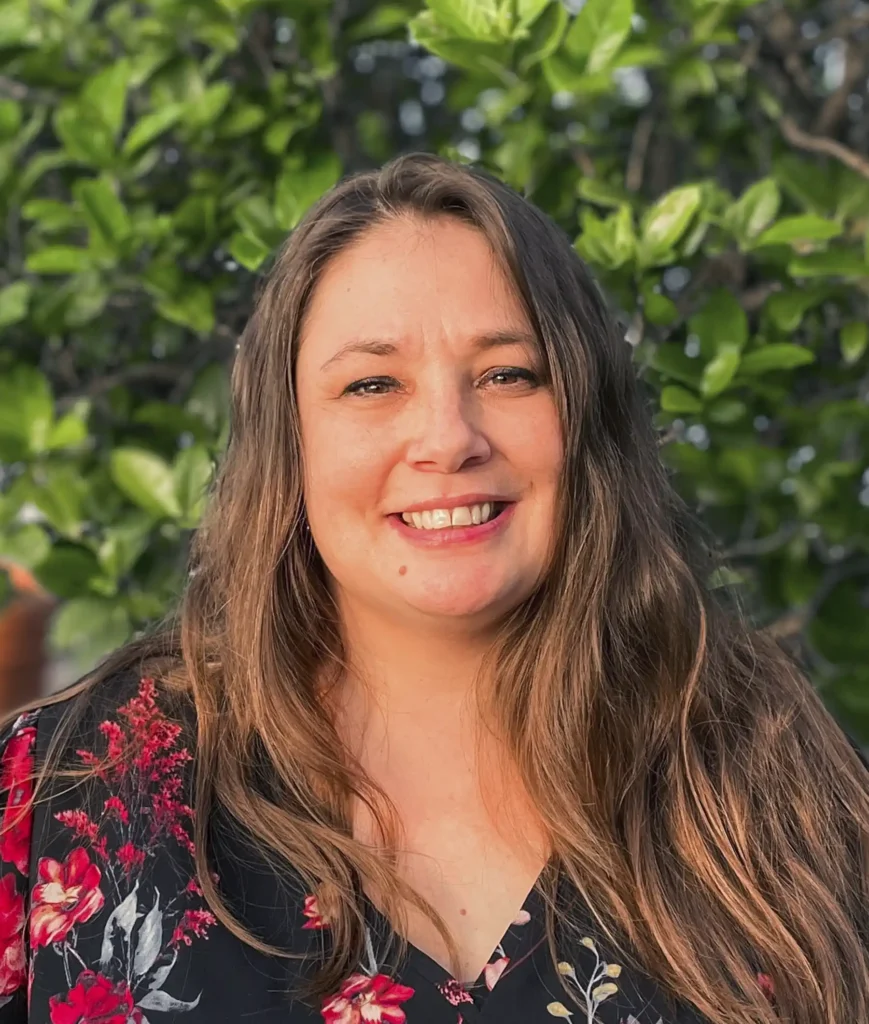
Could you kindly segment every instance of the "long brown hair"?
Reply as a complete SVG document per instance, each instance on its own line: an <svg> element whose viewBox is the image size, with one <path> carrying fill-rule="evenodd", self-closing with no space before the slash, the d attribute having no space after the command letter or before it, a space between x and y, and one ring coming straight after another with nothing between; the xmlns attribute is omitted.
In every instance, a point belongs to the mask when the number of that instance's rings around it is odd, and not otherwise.
<svg viewBox="0 0 869 1024"><path fill-rule="evenodd" d="M739 605L710 588L711 547L671 486L627 345L586 268L560 230L530 203L485 172L413 153L344 180L315 204L280 252L240 343L233 373L231 437L204 521L194 538L190 577L175 625L112 655L86 685L91 688L123 667L149 662L177 666L163 675L191 694L197 713L196 789L198 868L208 901L224 924L249 944L266 949L229 911L209 872L207 818L220 803L271 858L329 894L334 945L312 985L318 995L332 990L361 958L363 937L357 881L364 879L382 894L391 919L400 923L402 900L411 899L446 933L439 916L400 882L395 871L387 799L344 751L315 682L344 663L339 625L318 554L304 528L303 459L293 386L299 328L323 266L372 226L394 216L457 217L481 230L511 277L536 331L563 426L565 458L552 566L536 592L505 621L490 661L494 687L484 712L494 721L550 834L554 870L541 878L553 955L556 926L576 927L571 903L554 899L556 876L582 898L600 929L675 996L692 1003L715 1024L848 1024L869 1018L867 947L867 771L805 677L771 638L751 629ZM367 801L382 822L383 850L354 841L346 815L350 793ZM757 984L758 969L771 977L776 993L774 1009Z"/></svg>

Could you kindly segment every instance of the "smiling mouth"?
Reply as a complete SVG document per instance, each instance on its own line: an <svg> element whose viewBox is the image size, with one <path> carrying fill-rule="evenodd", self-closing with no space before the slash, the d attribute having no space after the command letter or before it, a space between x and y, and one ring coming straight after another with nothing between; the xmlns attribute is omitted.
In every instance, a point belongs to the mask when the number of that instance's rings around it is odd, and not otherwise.
<svg viewBox="0 0 869 1024"><path fill-rule="evenodd" d="M405 512L396 515L409 527L421 530L442 530L456 528L465 528L482 525L495 519L503 513L510 503L506 502L486 502L484 503L456 507L449 509L434 509L417 512Z"/></svg>

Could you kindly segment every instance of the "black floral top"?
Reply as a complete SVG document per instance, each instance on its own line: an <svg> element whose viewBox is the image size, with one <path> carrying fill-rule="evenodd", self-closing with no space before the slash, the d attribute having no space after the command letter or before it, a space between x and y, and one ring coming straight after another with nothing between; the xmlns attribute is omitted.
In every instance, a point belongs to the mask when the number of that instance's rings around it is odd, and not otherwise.
<svg viewBox="0 0 869 1024"><path fill-rule="evenodd" d="M68 742L74 759L94 772L86 786L61 785L31 807L33 765L43 757L68 704L50 706L21 717L2 740L0 778L4 802L0 854L0 1024L135 1024L247 1022L251 1024L471 1024L475 1022L530 1024L561 1018L584 1024L702 1024L695 1011L672 1004L641 974L610 960L598 940L587 934L556 967L551 963L542 925L543 906L532 892L474 985L464 986L414 946L396 969L377 962L372 938L389 926L368 901L366 956L333 994L317 1005L304 1004L289 993L299 962L261 954L222 927L208 908L193 869L192 808L188 805L191 759L182 726L167 714L152 679L119 680L103 705L90 703ZM244 924L268 943L303 954L320 949L330 927L314 894L279 883L267 864L216 817L212 829L217 883Z"/></svg>

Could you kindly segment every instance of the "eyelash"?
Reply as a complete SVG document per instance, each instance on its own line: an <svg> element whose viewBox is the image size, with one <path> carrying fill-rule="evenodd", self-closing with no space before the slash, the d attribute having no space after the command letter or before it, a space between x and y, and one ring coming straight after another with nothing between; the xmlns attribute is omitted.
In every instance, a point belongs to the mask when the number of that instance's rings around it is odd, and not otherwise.
<svg viewBox="0 0 869 1024"><path fill-rule="evenodd" d="M364 389L373 385L386 385L399 383L393 377L385 376L377 376L361 379L351 383L344 390L342 394L374 397L385 392L377 392L365 391ZM541 383L537 374L530 370L518 367L497 367L487 372L482 379L484 381L501 375L517 378L526 384L536 387Z"/></svg>

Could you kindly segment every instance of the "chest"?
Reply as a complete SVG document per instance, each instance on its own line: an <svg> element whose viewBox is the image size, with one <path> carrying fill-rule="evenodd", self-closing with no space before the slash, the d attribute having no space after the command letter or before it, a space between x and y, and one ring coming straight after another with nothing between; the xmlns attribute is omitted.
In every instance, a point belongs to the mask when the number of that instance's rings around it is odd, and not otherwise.
<svg viewBox="0 0 869 1024"><path fill-rule="evenodd" d="M399 875L440 914L455 943L459 961L451 966L447 944L430 918L411 904L405 904L405 936L411 944L439 965L468 983L479 978L485 966L497 955L501 939L516 918L547 860L546 846L542 828L527 800L501 794L500 800L488 799L469 772L455 771L439 777L421 776L414 782L406 779L386 790L399 815L403 836L397 867ZM363 840L374 841L373 823L364 808L357 806L354 813L354 833ZM378 893L368 893L373 902L378 904Z"/></svg>

